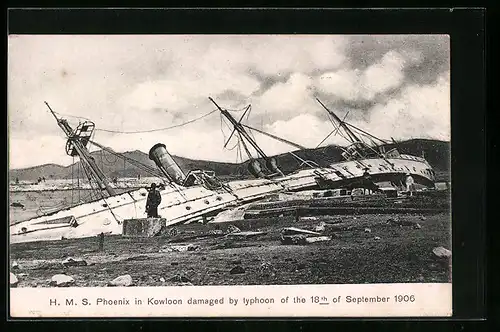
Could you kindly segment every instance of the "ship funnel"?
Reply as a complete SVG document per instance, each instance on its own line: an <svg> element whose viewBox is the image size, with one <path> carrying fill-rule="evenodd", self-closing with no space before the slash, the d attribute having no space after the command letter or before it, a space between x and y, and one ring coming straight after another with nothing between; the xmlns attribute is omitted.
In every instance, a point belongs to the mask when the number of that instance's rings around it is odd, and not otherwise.
<svg viewBox="0 0 500 332"><path fill-rule="evenodd" d="M265 176L264 171L263 173L262 167L258 160L252 159L248 165L248 169L251 174L257 178L264 178Z"/></svg>
<svg viewBox="0 0 500 332"><path fill-rule="evenodd" d="M158 143L151 148L149 152L149 158L154 161L157 167L161 170L164 175L172 181L180 185L183 185L186 176L178 165L166 149L165 145L161 143Z"/></svg>
<svg viewBox="0 0 500 332"><path fill-rule="evenodd" d="M271 172L276 173L282 174L282 173L278 166L277 161L275 158L270 158L272 159L268 159L266 163L266 166Z"/></svg>

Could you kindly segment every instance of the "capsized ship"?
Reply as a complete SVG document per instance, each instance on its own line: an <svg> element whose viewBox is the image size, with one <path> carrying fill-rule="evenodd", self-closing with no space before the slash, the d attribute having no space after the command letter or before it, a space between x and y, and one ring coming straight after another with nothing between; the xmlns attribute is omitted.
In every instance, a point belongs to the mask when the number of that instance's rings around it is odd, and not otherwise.
<svg viewBox="0 0 500 332"><path fill-rule="evenodd" d="M362 188L374 190L379 190L377 183L390 182L396 187L403 187L406 176L411 175L417 183L427 187L434 187L435 174L430 164L422 157L399 153L397 147L393 147L386 151L386 146L390 146L390 142L379 138L341 119L317 98L318 103L326 110L332 122L334 128L318 146L333 134L342 136L349 144L345 147L341 147L343 160L321 168L315 161L305 160L295 152L288 152L305 168L285 175L281 170L276 159L268 156L257 144L253 136L249 134L248 130L258 133L287 144L299 150L305 150L306 147L242 123L242 121L250 107L250 104L238 121L226 110L217 105L214 100L209 98L218 107L222 115L228 119L234 129L225 144L226 146L233 135L238 135L238 144L242 144L240 149L246 152L250 161L248 165L250 173L257 178L269 178L279 183L289 192L313 189ZM254 148L259 158L253 158L250 152L250 147ZM392 145L398 145L393 140ZM376 140L381 144L376 144Z"/></svg>
<svg viewBox="0 0 500 332"><path fill-rule="evenodd" d="M66 119L59 118L47 104L56 121L67 137L66 151L69 156L78 156L82 163L83 168L90 182L95 184L95 190L100 194L100 199L16 223L10 226L10 243L55 240L94 236L101 233L114 234L122 234L123 223L124 219L144 218L147 193L147 189L143 188L121 194L117 194L109 180L99 167L86 147L91 143L108 152L116 154L113 150L91 140L95 125L90 121L83 122L74 131ZM166 219L166 226L173 225L216 213L226 208L254 201L283 190L281 183L268 179L239 180L223 183L211 172L200 170L193 170L185 174L167 151L165 144L155 144L150 150L149 156L155 163L165 182L160 191L163 200L158 208L160 216ZM138 161L128 160L137 165Z"/></svg>
<svg viewBox="0 0 500 332"><path fill-rule="evenodd" d="M307 168L286 174L281 171L275 158L267 156L247 131L252 130L289 144L300 150L306 148L300 145L241 123L243 115L238 122L229 112L218 105L210 98L220 111L222 115L230 121L234 129L226 144L233 135L237 135L250 159L249 171L256 178L224 182L220 181L214 173L202 170L191 170L186 174L178 165L168 152L164 144L158 143L149 150L149 158L154 161L157 169L151 169L146 165L121 155L131 163L161 177L164 181L160 191L162 201L158 209L160 216L166 219L165 226L170 226L217 214L224 210L266 198L273 194L321 188L339 188L353 186L372 188L375 182L382 181L401 182L407 173L411 174L417 182L430 187L434 185L434 174L431 167L423 158L401 154L395 149L385 152L382 146L375 148L365 143L351 130L350 126L325 107L338 124L334 131L345 131L352 142L344 151L343 156L345 160L325 167L320 167L313 161L301 159L295 152L289 152ZM91 139L96 125L90 121L83 122L74 130L66 119L58 118L47 103L46 104L67 138L66 151L68 155L79 157L89 182L95 184L95 191L99 194L100 199L16 223L10 226L10 243L55 240L88 237L102 233L113 234L122 234L124 219L144 218L147 193L147 188L143 188L120 194L116 193L110 181L98 166L87 147L92 144L112 154L119 154ZM250 147L255 149L260 158L254 159L249 151ZM369 173L371 180L366 180Z"/></svg>

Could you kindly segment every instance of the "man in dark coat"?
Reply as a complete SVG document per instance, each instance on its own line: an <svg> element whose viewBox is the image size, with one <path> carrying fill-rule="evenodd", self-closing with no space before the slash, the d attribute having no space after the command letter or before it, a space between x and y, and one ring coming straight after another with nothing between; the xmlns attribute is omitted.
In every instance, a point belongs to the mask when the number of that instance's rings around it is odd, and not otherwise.
<svg viewBox="0 0 500 332"><path fill-rule="evenodd" d="M159 218L158 213L158 207L161 202L161 196L159 192L156 188L156 184L152 183L147 197L146 206L146 210L148 218Z"/></svg>

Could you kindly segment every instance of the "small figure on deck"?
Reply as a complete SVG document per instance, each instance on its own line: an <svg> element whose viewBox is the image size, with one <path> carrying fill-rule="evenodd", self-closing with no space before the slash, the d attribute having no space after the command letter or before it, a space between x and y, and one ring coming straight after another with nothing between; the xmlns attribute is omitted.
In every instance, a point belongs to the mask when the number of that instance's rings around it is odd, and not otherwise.
<svg viewBox="0 0 500 332"><path fill-rule="evenodd" d="M146 206L146 211L148 218L159 218L158 213L158 207L161 202L161 196L159 192L156 188L156 184L152 183L147 197Z"/></svg>
<svg viewBox="0 0 500 332"><path fill-rule="evenodd" d="M414 180L410 173L406 173L406 177L405 182L407 191L411 197L412 195L413 197L414 185Z"/></svg>
<svg viewBox="0 0 500 332"><path fill-rule="evenodd" d="M20 178L16 177L15 182L17 184L19 184L19 179Z"/></svg>

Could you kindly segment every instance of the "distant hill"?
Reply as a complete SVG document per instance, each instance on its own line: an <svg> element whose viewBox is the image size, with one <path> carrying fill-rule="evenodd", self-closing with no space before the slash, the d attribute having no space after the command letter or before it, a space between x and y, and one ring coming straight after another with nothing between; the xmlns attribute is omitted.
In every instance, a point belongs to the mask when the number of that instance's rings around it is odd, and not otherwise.
<svg viewBox="0 0 500 332"><path fill-rule="evenodd" d="M423 153L425 157L437 172L445 173L449 172L450 154L450 143L436 140L414 139L398 143L397 146L400 152L419 156ZM11 181L17 178L22 181L35 181L42 176L48 179L69 179L78 177L77 170L80 169L79 178L85 178L79 161L72 166L63 166L52 164L48 164L21 169L13 169L9 171ZM247 170L248 161L241 164L196 160L174 156L174 158L181 168L186 172L193 169L201 169L214 171L220 178L232 178L239 177L248 178L252 177ZM91 153L97 163L109 178L120 177L126 177L149 176L149 174L133 165L105 151L97 151ZM324 147L297 151L293 152L304 160L311 160L323 166L342 160L341 149L337 146L331 145ZM280 168L286 173L297 169L301 163L294 158L289 152L276 156ZM127 157L152 167L156 167L146 154L140 150L122 153ZM395 144L389 144L385 148L391 148Z"/></svg>

